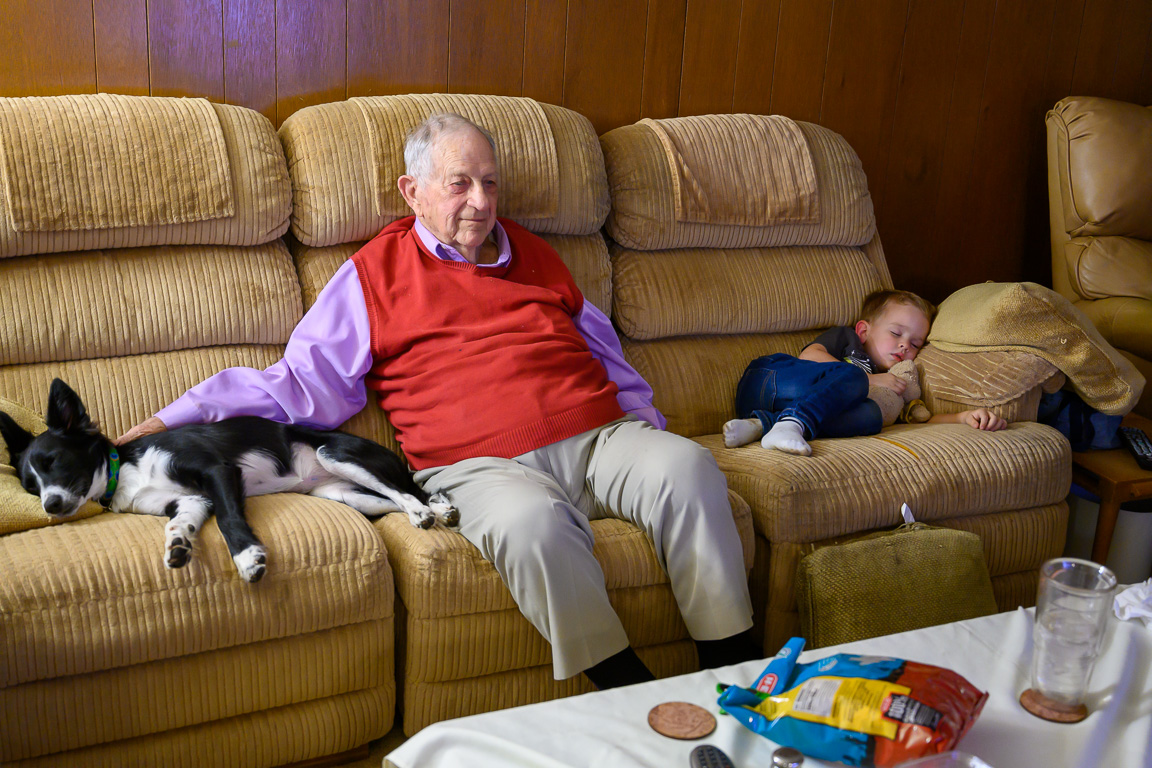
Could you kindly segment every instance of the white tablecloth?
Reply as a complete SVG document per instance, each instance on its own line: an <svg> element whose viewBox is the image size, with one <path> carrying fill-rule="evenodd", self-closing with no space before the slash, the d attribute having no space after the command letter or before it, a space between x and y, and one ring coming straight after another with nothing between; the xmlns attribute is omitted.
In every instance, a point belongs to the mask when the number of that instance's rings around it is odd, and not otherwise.
<svg viewBox="0 0 1152 768"><path fill-rule="evenodd" d="M771 754L777 745L718 712L716 683L749 685L763 669L765 662L748 663L627 687L442 722L422 730L386 757L383 764L397 768L484 768L585 766L600 768L687 768L690 751L700 743L716 744L730 756L737 768L771 766ZM1152 632L1137 621L1122 622L1111 616L1103 651L1089 685L1089 718L1075 725L1053 724L1030 715L1018 703L1019 694L1029 687L1032 610L1023 610L806 652L800 658L805 663L839 652L894 656L953 669L990 695L979 719L956 748L979 757L995 768L1104 768L1152 768ZM659 735L647 726L647 713L656 704L672 700L693 702L717 714L718 726L710 736L694 741L679 741ZM830 765L808 758L805 767Z"/></svg>

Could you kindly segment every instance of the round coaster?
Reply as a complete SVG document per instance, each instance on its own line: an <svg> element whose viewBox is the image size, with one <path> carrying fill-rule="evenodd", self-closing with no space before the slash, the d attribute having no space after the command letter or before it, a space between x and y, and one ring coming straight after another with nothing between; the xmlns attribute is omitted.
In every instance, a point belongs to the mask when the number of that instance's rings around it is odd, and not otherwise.
<svg viewBox="0 0 1152 768"><path fill-rule="evenodd" d="M656 706L648 713L648 724L657 732L672 738L689 740L702 738L713 732L716 726L716 718L702 707L686 702L666 702Z"/></svg>
<svg viewBox="0 0 1152 768"><path fill-rule="evenodd" d="M1020 697L1020 703L1025 710L1037 717L1054 722L1063 723L1075 723L1083 720L1089 715L1085 704L1070 706L1056 702L1044 696L1035 690L1030 688L1023 692Z"/></svg>

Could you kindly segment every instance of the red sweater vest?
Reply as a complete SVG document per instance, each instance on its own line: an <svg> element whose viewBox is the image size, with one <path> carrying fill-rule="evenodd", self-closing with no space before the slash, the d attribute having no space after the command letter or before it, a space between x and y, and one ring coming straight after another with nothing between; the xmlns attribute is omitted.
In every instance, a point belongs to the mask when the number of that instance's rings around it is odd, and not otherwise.
<svg viewBox="0 0 1152 768"><path fill-rule="evenodd" d="M624 415L616 399L618 390L571 321L583 305L583 297L557 253L544 241L508 219L499 219L509 238L513 258L507 267L484 267L442 260L428 253L413 230L414 216L392 223L353 256L367 306L374 363L365 383L378 393L378 402L388 413L406 455L415 469L446 465L481 455L510 458L605 424Z"/></svg>

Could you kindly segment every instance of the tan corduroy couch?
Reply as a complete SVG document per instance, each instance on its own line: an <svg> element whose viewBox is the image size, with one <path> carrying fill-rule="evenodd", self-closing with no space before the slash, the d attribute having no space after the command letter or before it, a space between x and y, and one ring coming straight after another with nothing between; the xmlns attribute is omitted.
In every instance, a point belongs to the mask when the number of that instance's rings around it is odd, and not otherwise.
<svg viewBox="0 0 1152 768"><path fill-rule="evenodd" d="M998 605L1002 610L1035 603L1035 568L1064 548L1071 457L1067 441L1052 428L1033 423L1042 386L1057 386L1065 379L1054 365L1022 351L947 355L928 346L917 359L928 407L935 414L986 404L1015 422L1006 432L986 433L960 425L895 425L876 436L814 441L812 457L797 457L751 445L728 450L718 432L734 414L734 389L748 361L777 351L795 355L825 327L852 324L865 294L891 285L860 160L840 135L806 122L780 132L749 116L708 116L641 122L601 136L613 204L606 225L613 265L613 316L624 337L625 354L652 385L670 428L710 448L735 491L750 504L756 529L755 566L751 581L757 624L763 630L765 654L771 654L800 629L793 583L800 558L815 548L901 522L900 505L906 501L919 521L976 532L981 537ZM805 195L764 183L762 179L792 177Z"/></svg>
<svg viewBox="0 0 1152 768"><path fill-rule="evenodd" d="M766 650L773 652L798 626L792 582L797 561L814 546L899 522L898 504L906 500L923 520L979 532L1002 609L1034 601L1034 567L1063 548L1069 471L1068 443L1051 429L1023 422L996 436L949 426L894 427L875 437L816 442L812 459L721 446L717 432L731 413L735 383L748 359L776 350L795 352L821 328L850 321L864 292L890 283L859 159L839 136L813 125L798 124L814 163L806 216L817 198L818 221L750 226L706 221L675 223L667 143L648 124L621 128L598 139L588 120L571 111L522 99L476 96L359 98L300 110L275 133L263 117L236 107L212 106L226 150L210 155L223 174L196 169L190 195L172 180L158 186L177 196L163 205L127 205L138 224L108 228L130 194L108 195L87 219L27 203L0 216L0 355L0 396L26 406L25 421L42 413L49 380L58 374L76 387L109 434L119 434L216 370L233 365L267 366L278 358L291 329L341 263L388 222L407 213L394 188L405 131L433 109L458 110L496 133L503 170L501 212L539 233L561 253L588 299L613 315L631 363L652 383L670 428L710 447L727 473ZM5 467L0 476L0 569L0 764L274 766L346 750L387 732L397 711L407 735L436 720L585 691L585 680L553 681L548 646L519 613L494 569L454 531L418 531L397 514L371 524L347 507L296 495L253 500L250 515L272 554L268 576L255 586L240 582L212 521L205 527L193 564L179 572L161 566L163 519L105 513L51 527ZM662 676L695 668L695 652L646 537L626 523L593 523L611 598L641 656ZM953 411L977 401L1026 421L1057 369L1025 354L932 355L920 356L930 408ZM118 116L113 133L141 137L127 152L139 154L181 116L162 115L157 99L118 105L148 116L143 127ZM397 447L384 414L372 403L343 427ZM130 184L124 173L88 177L76 200ZM37 127L4 103L2 146ZM216 217L201 223L146 223L207 208ZM697 127L708 142L735 128L718 116ZM211 153L211 120L198 126L209 146L179 141L173 151ZM13 221L50 217L45 233L14 232ZM92 132L98 96L71 107ZM27 191L8 166L4 193Z"/></svg>
<svg viewBox="0 0 1152 768"><path fill-rule="evenodd" d="M385 546L368 521L344 505L299 495L264 496L249 503L249 519L271 551L268 575L256 585L241 582L213 521L204 528L190 565L174 572L163 568L164 518L104 513L89 503L81 520L50 526L36 498L22 491L0 447L0 696L0 764L7 766L274 766L344 752L389 732L395 707L393 581ZM289 225L291 187L282 149L271 122L251 110L201 101L98 96L0 100L0 136L5 160L0 221L0 407L32 427L44 412L49 382L59 375L77 390L107 434L117 436L214 371L237 364L263 368L276 361L303 308L303 294L291 255L281 237Z"/></svg>
<svg viewBox="0 0 1152 768"><path fill-rule="evenodd" d="M387 223L409 213L394 184L403 171L402 152L404 134L433 111L455 111L489 128L496 138L502 169L500 212L544 237L564 259L588 300L607 313L612 305L612 277L607 247L600 231L609 208L608 189L598 139L589 121L576 112L526 99L484 96L418 95L356 99L300 110L280 128L295 193L290 234L307 305L341 264ZM520 613L495 569L460 535L446 530L416 531L396 514L377 522L393 566L397 593L397 674L405 734L439 720L591 690L583 675L561 682L553 679L550 647ZM621 521L602 520L591 523L611 600L640 656L662 677L695 669L695 651L649 541L638 529ZM350 425L396 448L392 431L381 411L371 404ZM733 494L733 509L745 546L746 567L751 568L753 532L747 504ZM460 371L461 386L466 386L467 371Z"/></svg>

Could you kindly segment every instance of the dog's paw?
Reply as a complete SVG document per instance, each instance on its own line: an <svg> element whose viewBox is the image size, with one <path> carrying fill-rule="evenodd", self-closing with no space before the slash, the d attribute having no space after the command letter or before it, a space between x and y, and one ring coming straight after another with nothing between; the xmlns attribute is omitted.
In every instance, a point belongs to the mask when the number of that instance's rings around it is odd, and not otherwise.
<svg viewBox="0 0 1152 768"><path fill-rule="evenodd" d="M183 567L188 563L191 558L192 548L191 542L178 535L168 538L165 563L166 568L171 569L175 569Z"/></svg>
<svg viewBox="0 0 1152 768"><path fill-rule="evenodd" d="M451 504L446 496L442 493L436 493L431 496L429 500L429 506L434 514L437 521L446 526L451 527L455 527L459 524L460 518L459 511Z"/></svg>
<svg viewBox="0 0 1152 768"><path fill-rule="evenodd" d="M252 583L258 582L264 575L266 570L266 551L263 546L251 545L239 553L233 558L241 578L247 582Z"/></svg>
<svg viewBox="0 0 1152 768"><path fill-rule="evenodd" d="M436 519L435 513L429 507L421 507L417 509L409 509L407 513L411 524L415 527L423 529L428 529L434 526Z"/></svg>

